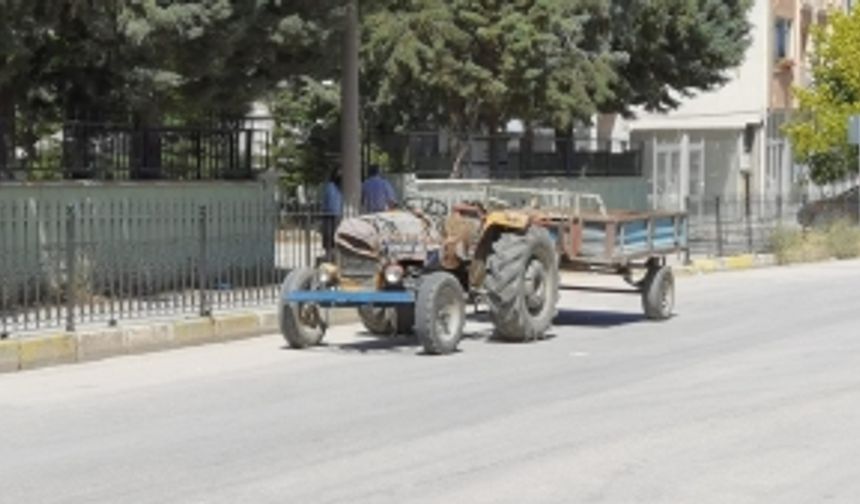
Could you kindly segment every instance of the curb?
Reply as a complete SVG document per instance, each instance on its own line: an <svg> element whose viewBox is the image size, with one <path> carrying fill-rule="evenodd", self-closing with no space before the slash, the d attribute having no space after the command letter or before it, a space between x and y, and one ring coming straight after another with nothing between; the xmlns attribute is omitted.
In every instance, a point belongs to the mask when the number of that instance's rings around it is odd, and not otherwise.
<svg viewBox="0 0 860 504"><path fill-rule="evenodd" d="M73 333L53 332L0 341L0 373L14 372L65 364L88 362L119 356L147 353L213 343L221 343L250 338L279 331L277 312L273 311L235 313L202 318L185 319L148 324L144 323L120 327L86 330ZM359 318L355 310L331 310L330 325L344 325L358 322Z"/></svg>
<svg viewBox="0 0 860 504"><path fill-rule="evenodd" d="M773 256L763 255L745 254L741 255L712 259L694 259L690 265L682 265L675 267L676 274L680 276L688 276L729 271L740 271L775 266L778 264Z"/></svg>

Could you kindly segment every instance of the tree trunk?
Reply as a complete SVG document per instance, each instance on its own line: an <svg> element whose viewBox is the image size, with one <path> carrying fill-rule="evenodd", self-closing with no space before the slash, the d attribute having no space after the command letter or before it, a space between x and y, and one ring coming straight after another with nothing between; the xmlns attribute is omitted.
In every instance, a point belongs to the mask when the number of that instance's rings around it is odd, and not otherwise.
<svg viewBox="0 0 860 504"><path fill-rule="evenodd" d="M568 127L556 130L555 134L556 152L558 153L559 165L560 163L559 169L567 176L571 176L573 168L573 158L572 154L573 150L573 131L572 126L568 126Z"/></svg>
<svg viewBox="0 0 860 504"><path fill-rule="evenodd" d="M161 133L158 129L161 125L161 115L156 105L135 113L130 165L130 175L132 179L162 179L162 156ZM232 140L228 138L228 142Z"/></svg>
<svg viewBox="0 0 860 504"><path fill-rule="evenodd" d="M455 137L455 144L457 147L457 153L454 160L450 177L452 179L458 179L463 177L462 166L463 159L469 150L469 143L468 139L464 142L459 137Z"/></svg>
<svg viewBox="0 0 860 504"><path fill-rule="evenodd" d="M489 162L489 166L488 175L492 179L499 169L498 148L498 140L497 136L498 130L498 121L494 118L489 121L488 128L488 144L489 154L488 158Z"/></svg>
<svg viewBox="0 0 860 504"><path fill-rule="evenodd" d="M12 171L15 165L15 104L14 89L9 85L0 87L0 179L12 177Z"/></svg>
<svg viewBox="0 0 860 504"><path fill-rule="evenodd" d="M357 212L361 202L361 169L360 146L360 74L359 63L361 30L360 32L359 0L349 0L346 5L342 61L341 100L341 171L344 201L347 212Z"/></svg>
<svg viewBox="0 0 860 504"><path fill-rule="evenodd" d="M534 130L531 123L527 122L525 125L525 132L521 148L523 161L520 165L518 175L521 177L525 171L527 173L533 170L533 155L532 157L534 138Z"/></svg>

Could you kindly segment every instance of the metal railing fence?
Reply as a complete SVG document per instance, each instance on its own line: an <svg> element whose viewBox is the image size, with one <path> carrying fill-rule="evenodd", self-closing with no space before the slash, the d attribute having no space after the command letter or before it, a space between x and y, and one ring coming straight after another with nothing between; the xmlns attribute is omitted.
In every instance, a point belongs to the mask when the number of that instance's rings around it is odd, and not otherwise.
<svg viewBox="0 0 860 504"><path fill-rule="evenodd" d="M114 324L125 320L182 314L208 315L215 311L270 304L276 300L282 279L291 268L313 266L325 252L322 234L334 220L316 205L278 208L271 202L217 202L200 205L190 201L167 204L120 202L94 202L83 200L70 205L0 201L0 338L24 331L53 328L72 331L81 324Z"/></svg>
<svg viewBox="0 0 860 504"><path fill-rule="evenodd" d="M200 126L171 126L140 128L124 123L73 121L64 122L53 134L45 134L29 142L21 143L22 132L15 133L11 126L0 119L0 180L248 180L271 166L271 131L250 121Z"/></svg>
<svg viewBox="0 0 860 504"><path fill-rule="evenodd" d="M860 221L860 211L856 198L824 199L817 201L793 200L777 196L773 197L738 198L714 197L708 198L687 198L686 205L689 216L689 234L690 250L692 254L722 256L740 253L766 253L772 251L772 239L775 232L782 229L797 229L812 225L822 227L841 220L856 224Z"/></svg>
<svg viewBox="0 0 860 504"><path fill-rule="evenodd" d="M588 138L566 138L540 135L530 138L522 134L499 134L495 135L467 134L454 135L435 132L410 132L402 134L372 134L371 139L374 146L386 154L390 168L400 172L414 173L423 178L438 179L474 177L528 179L547 177L593 177L604 178L641 176L643 144L620 140L600 140ZM453 167L459 163L460 174L452 174Z"/></svg>
<svg viewBox="0 0 860 504"><path fill-rule="evenodd" d="M72 203L0 200L0 337L27 331L50 328L73 330L82 324L107 324L153 316L200 315L237 308L270 305L276 301L282 279L293 268L314 266L326 253L337 218L324 212L315 196L277 206L271 199L199 202L178 200L166 203L79 199ZM799 228L798 217L804 208L824 208L825 201L807 205L773 199L688 198L690 254L721 256L742 252L770 252L772 233L781 228ZM844 216L857 216L857 199L847 200Z"/></svg>

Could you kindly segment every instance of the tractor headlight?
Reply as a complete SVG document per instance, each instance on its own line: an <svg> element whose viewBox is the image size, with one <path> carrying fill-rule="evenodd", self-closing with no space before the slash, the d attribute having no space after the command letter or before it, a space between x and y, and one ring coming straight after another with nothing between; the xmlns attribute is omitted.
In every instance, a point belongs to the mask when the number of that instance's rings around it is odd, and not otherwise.
<svg viewBox="0 0 860 504"><path fill-rule="evenodd" d="M317 282L320 286L325 288L334 286L338 281L338 271L336 266L332 264L326 263L320 266L317 271Z"/></svg>
<svg viewBox="0 0 860 504"><path fill-rule="evenodd" d="M401 284L403 280L404 276L404 271L403 267L397 264L393 264L386 266L383 273L383 277L386 285L392 286Z"/></svg>

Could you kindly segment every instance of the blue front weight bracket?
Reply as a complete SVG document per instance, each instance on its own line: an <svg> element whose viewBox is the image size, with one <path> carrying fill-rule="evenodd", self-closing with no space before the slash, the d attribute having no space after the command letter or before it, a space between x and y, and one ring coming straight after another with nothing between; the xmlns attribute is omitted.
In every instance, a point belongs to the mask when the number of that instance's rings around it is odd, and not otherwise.
<svg viewBox="0 0 860 504"><path fill-rule="evenodd" d="M357 307L367 305L385 306L415 304L415 295L409 291L351 291L329 290L311 290L309 291L293 291L286 294L283 302L290 303L312 303L324 307Z"/></svg>

